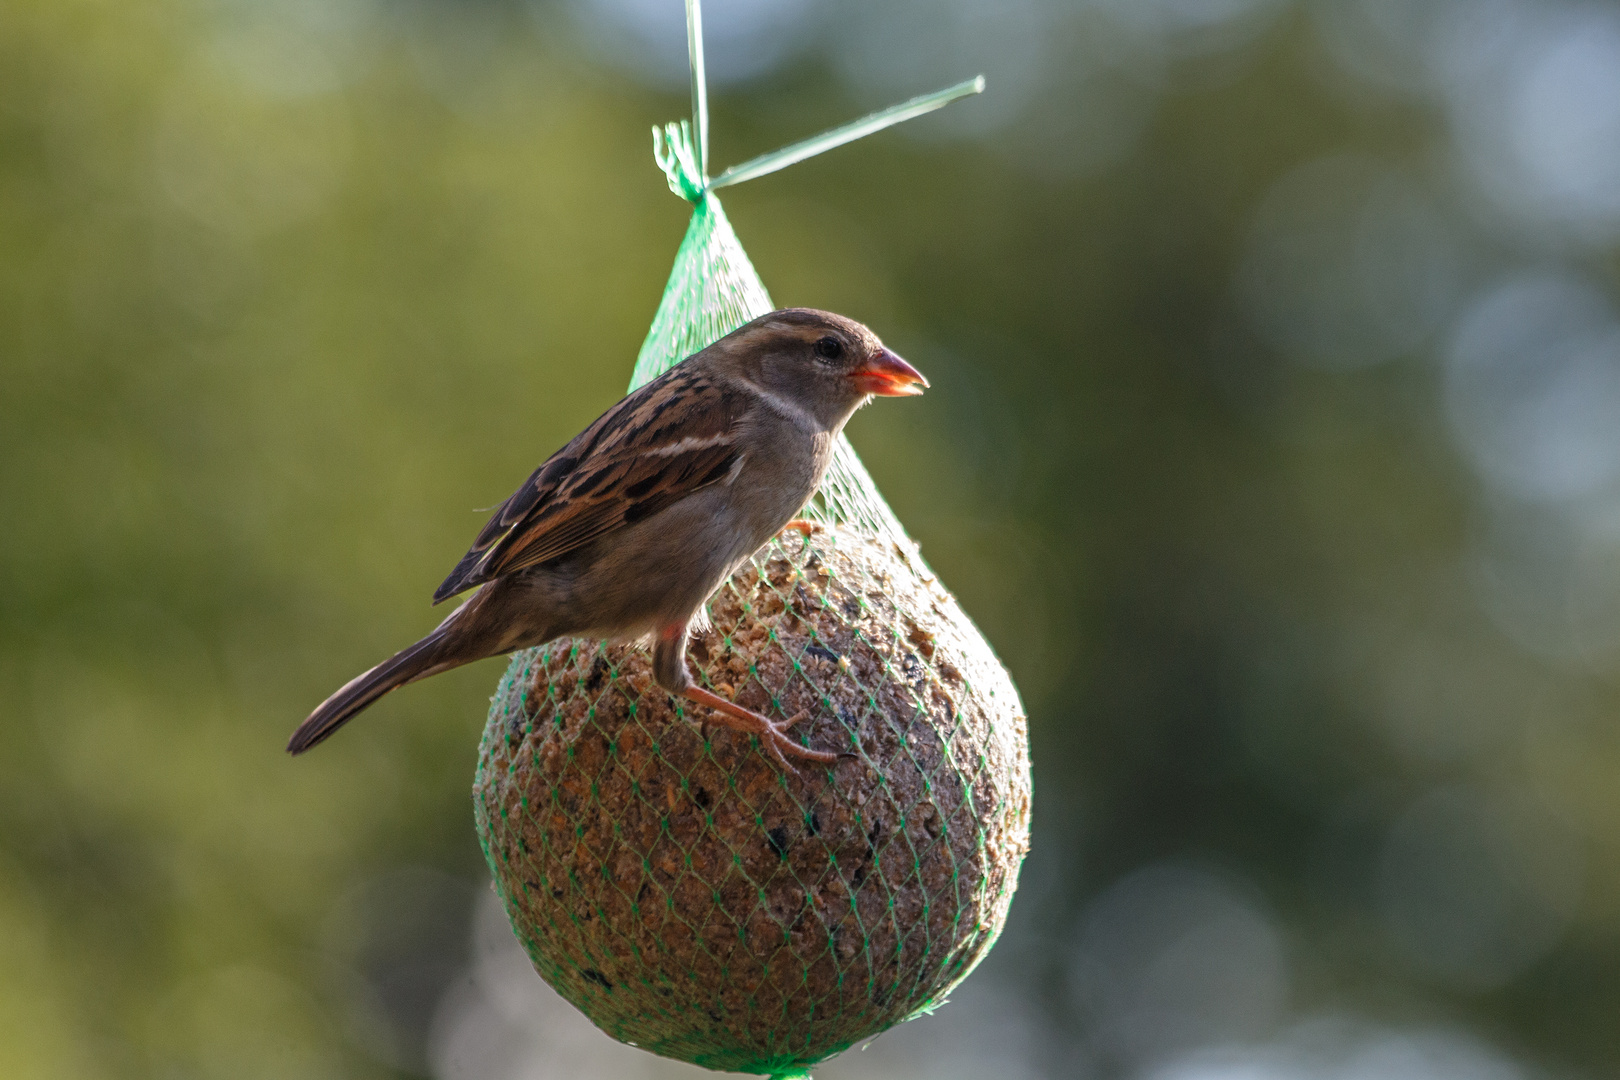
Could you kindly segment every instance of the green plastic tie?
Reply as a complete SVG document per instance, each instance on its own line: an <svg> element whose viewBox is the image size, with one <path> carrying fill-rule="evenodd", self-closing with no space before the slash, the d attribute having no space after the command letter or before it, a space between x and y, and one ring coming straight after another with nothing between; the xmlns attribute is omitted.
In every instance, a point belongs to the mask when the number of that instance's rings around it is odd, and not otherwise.
<svg viewBox="0 0 1620 1080"><path fill-rule="evenodd" d="M707 184L709 190L734 185L775 171L878 131L933 111L962 98L983 92L985 85L984 75L979 76L929 94L924 94L809 138L727 169Z"/></svg>
<svg viewBox="0 0 1620 1080"><path fill-rule="evenodd" d="M763 176L865 136L938 109L964 97L984 92L985 80L982 74L961 83L919 96L729 168L711 180L708 175L709 124L702 31L701 0L686 0L687 26L691 77L692 119L652 126L655 160L666 175L671 191L690 202L699 204L708 192Z"/></svg>

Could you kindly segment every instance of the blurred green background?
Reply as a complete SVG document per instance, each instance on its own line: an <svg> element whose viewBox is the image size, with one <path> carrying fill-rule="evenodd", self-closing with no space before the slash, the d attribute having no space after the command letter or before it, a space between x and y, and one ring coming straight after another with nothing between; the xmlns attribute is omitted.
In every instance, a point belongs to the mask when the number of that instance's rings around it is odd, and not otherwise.
<svg viewBox="0 0 1620 1080"><path fill-rule="evenodd" d="M934 382L925 398L863 411L850 434L892 505L1016 674L1030 715L1037 788L1035 841L1007 935L949 1006L817 1071L838 1078L1518 1078L1616 1075L1620 1058L1620 6L1531 0L714 0L707 6L717 169L895 100L985 71L987 95L724 194L731 218L777 302L832 308L868 322ZM490 661L400 692L307 759L282 754L285 735L329 691L434 623L426 599L496 501L622 392L688 216L652 163L648 127L687 112L680 0L8 0L0 6L0 1043L0 1075L23 1078L656 1078L698 1075L600 1037L529 973L486 889L468 798L482 713L501 666Z"/></svg>

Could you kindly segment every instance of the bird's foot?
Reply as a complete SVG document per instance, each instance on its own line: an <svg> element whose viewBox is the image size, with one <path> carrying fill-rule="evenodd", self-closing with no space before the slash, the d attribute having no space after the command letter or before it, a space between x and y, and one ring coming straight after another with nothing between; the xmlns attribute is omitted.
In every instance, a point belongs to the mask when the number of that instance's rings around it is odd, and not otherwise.
<svg viewBox="0 0 1620 1080"><path fill-rule="evenodd" d="M795 530L807 539L811 536L824 531L826 527L820 523L803 518L798 518L788 522L783 527L782 531Z"/></svg>
<svg viewBox="0 0 1620 1080"><path fill-rule="evenodd" d="M725 726L758 736L764 749L792 775L801 775L788 759L790 755L795 758L825 765L835 763L841 755L835 753L812 750L792 740L788 734L788 729L809 715L805 712L800 712L782 722L778 723L702 688L694 686L685 691L686 697L715 711L714 719Z"/></svg>

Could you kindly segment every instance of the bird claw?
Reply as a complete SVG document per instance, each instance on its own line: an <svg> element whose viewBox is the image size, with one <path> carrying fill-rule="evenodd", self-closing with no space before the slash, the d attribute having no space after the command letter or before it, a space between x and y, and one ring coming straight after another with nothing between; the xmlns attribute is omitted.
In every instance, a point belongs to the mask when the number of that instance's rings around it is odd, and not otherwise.
<svg viewBox="0 0 1620 1080"><path fill-rule="evenodd" d="M761 740L762 747L790 773L796 776L802 775L788 760L788 755L822 765L831 765L838 760L839 754L809 749L792 740L788 734L788 729L809 716L808 712L801 711L778 724L759 714L743 708L701 687L690 687L684 692L687 697L716 711L715 720L728 727L755 735Z"/></svg>
<svg viewBox="0 0 1620 1080"><path fill-rule="evenodd" d="M813 750L794 741L787 735L787 729L807 717L807 713L801 712L779 724L766 722L766 730L760 733L764 747L787 771L797 777L802 775L787 759L787 754L822 765L831 765L838 761L839 753Z"/></svg>
<svg viewBox="0 0 1620 1080"><path fill-rule="evenodd" d="M798 518L786 523L781 531L796 530L806 539L815 534L825 531L825 526L817 522L802 518Z"/></svg>
<svg viewBox="0 0 1620 1080"><path fill-rule="evenodd" d="M787 773L798 779L803 779L803 775L787 759L783 751L775 739L766 738L763 744L764 749L768 752Z"/></svg>

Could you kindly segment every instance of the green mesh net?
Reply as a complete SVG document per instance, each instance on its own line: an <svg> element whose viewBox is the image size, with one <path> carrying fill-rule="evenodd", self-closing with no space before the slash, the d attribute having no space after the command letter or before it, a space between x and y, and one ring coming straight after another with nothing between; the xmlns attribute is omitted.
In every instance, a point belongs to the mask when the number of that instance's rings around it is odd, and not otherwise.
<svg viewBox="0 0 1620 1080"><path fill-rule="evenodd" d="M805 514L823 525L809 537L791 531L765 545L706 605L708 628L694 635L690 660L703 686L767 716L806 715L793 732L811 746L849 750L836 765L787 773L748 735L703 723L703 710L673 699L655 684L645 652L637 646L566 640L516 654L493 697L473 791L477 828L497 890L538 973L609 1035L659 1054L713 1068L786 1077L937 1005L986 953L1004 923L1029 835L1030 782L1025 721L1015 688L986 642L920 557L847 441L840 438L826 481ZM814 151L815 139L707 181L702 168L704 111L696 91L698 131L672 124L654 146L674 190L694 202L693 218L634 372L635 387L773 306L712 191L726 178ZM864 124L869 118L820 139L831 146Z"/></svg>

